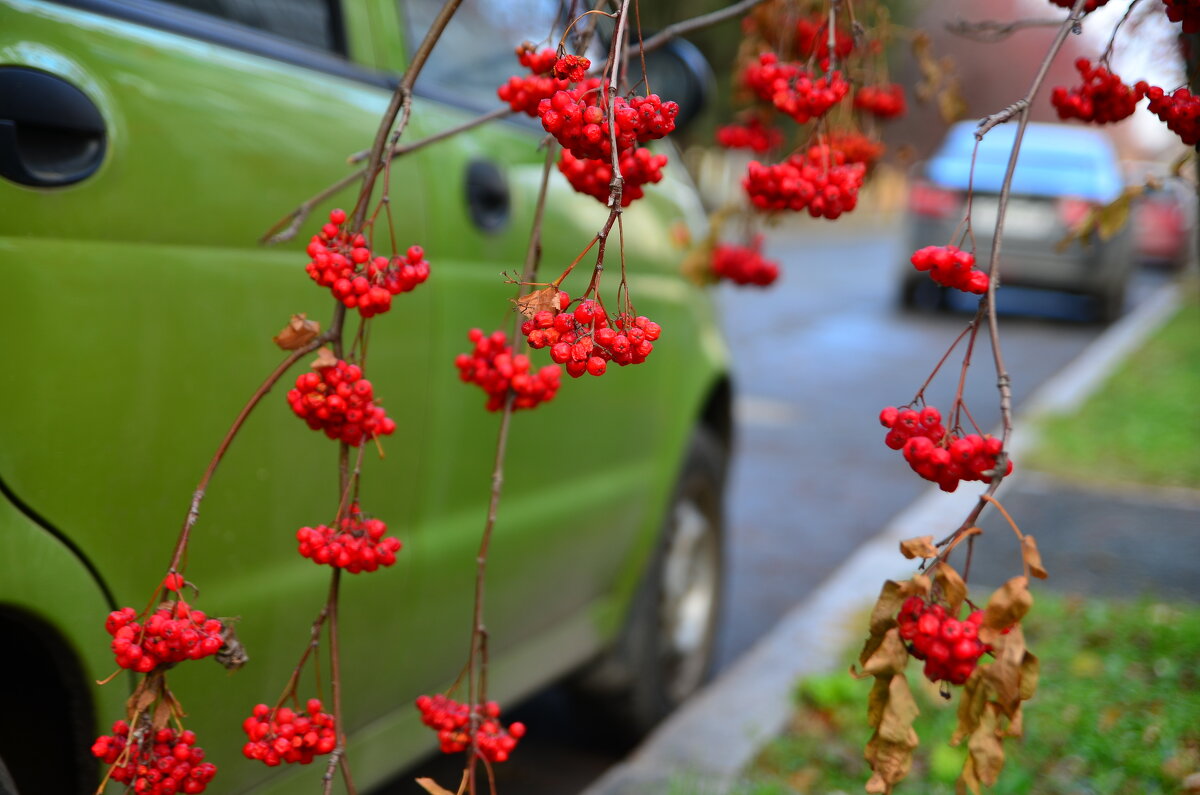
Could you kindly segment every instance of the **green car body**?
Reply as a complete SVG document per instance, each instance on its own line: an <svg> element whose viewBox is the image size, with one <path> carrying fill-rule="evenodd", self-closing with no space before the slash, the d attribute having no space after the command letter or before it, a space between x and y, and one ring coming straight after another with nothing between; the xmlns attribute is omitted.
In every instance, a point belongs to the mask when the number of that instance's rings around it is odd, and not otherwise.
<svg viewBox="0 0 1200 795"><path fill-rule="evenodd" d="M141 610L163 574L198 478L238 410L282 357L270 338L296 311L327 323L333 301L305 275L303 246L329 208L353 203L353 187L319 209L293 243L265 248L256 241L283 213L347 173L345 156L368 146L389 96L386 77L404 69L405 16L394 0L345 1L341 10L345 57L323 56L306 65L254 51L254 31L237 47L186 29L203 15L171 9L176 28L110 10L122 3L0 0L0 71L24 68L60 78L80 90L100 111L106 134L103 162L84 180L58 187L31 187L0 178L0 301L9 359L0 405L0 628L11 647L0 684L8 722L69 726L49 741L0 735L0 753L21 783L18 757L62 766L123 714L131 676L94 686L116 669L103 624L109 609L129 605ZM399 247L422 244L433 267L430 280L373 322L367 373L399 429L365 457L361 502L405 542L393 568L344 578L341 615L345 704L354 770L360 786L377 783L431 748L434 738L418 721L412 698L449 686L467 657L476 550L486 511L498 417L483 410L484 393L459 381L453 356L468 349L467 329L506 327L513 288L500 276L523 262L543 161L536 127L504 120L421 150L393 164L390 194ZM672 162L665 179L624 215L625 245L637 309L663 325L664 335L649 362L566 383L554 402L514 418L504 493L488 574L487 622L492 640L491 694L507 702L592 659L617 638L661 527L690 437L699 423L727 429L729 395L723 345L704 294L679 276L678 229L701 233L702 212L679 162ZM292 415L283 398L300 365L255 410L212 481L188 553L186 576L202 589L194 604L212 615L233 617L251 661L232 676L208 661L179 665L168 678L218 773L214 792L288 792L320 776L318 769L269 769L241 757L241 722L255 703L275 701L308 640L309 628L326 595L329 572L296 554L295 529L332 520L337 500L336 445ZM545 228L544 269L556 273L588 243L607 211L554 175ZM482 231L469 213L464 174L477 160L496 165L509 190L511 213L498 230ZM418 95L405 139L413 141L471 118L477 111ZM316 693L311 669L301 681L301 697ZM580 293L585 274L563 286Z"/></svg>

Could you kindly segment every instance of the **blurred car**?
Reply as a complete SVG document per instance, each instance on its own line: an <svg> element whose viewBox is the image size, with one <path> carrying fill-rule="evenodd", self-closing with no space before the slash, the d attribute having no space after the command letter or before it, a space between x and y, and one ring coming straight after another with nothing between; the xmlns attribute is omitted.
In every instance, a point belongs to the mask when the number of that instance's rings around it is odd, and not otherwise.
<svg viewBox="0 0 1200 795"><path fill-rule="evenodd" d="M441 0L166 2L162 0L0 0L0 305L12 357L0 407L0 698L0 793L92 793L99 773L87 749L125 713L129 676L96 688L116 668L104 624L110 609L143 605L162 577L196 481L236 413L282 356L269 339L296 311L324 321L333 301L304 274L306 240L331 207L353 202L353 188L322 207L292 244L263 248L256 241L284 213L347 173L345 157L370 143L399 74ZM703 235L703 210L681 167L675 166L624 218L624 248L638 308L666 329L649 363L566 384L554 402L515 418L488 583L489 694L506 703L602 657L615 695L644 727L700 685L712 654L722 567L721 504L731 396L724 349L708 296L682 277L673 228ZM507 324L512 289L499 275L523 263L543 162L540 125L525 117L484 126L399 159L391 168L391 205L398 245L422 244L432 265L431 280L374 321L368 374L399 428L383 441L387 460L367 458L360 500L405 543L395 568L344 579L341 611L344 706L357 785L368 790L437 745L411 705L418 693L446 690L464 664L472 610L475 558L488 501L497 425L480 390L459 382L454 355L469 349L468 328ZM231 677L212 664L179 665L169 681L218 774L211 792L292 792L315 789L323 766L271 768L243 758L241 723L256 703L275 701L304 648L330 573L296 554L296 528L332 520L336 504L336 449L287 409L287 379L258 407L221 465L192 538L186 575L203 589L195 605L212 615L234 617L251 662ZM497 107L496 84L519 70L513 46L546 35L563 10L557 0L465 3L420 78L406 140L418 140ZM608 211L554 175L543 233L544 269L558 273L592 238Z"/></svg>
<svg viewBox="0 0 1200 795"><path fill-rule="evenodd" d="M1058 251L1057 244L1091 208L1109 203L1120 195L1124 185L1115 149L1106 135L1096 130L1076 126L1029 123L1022 141L1007 209L999 267L1000 285L1050 289L1090 296L1096 317L1107 322L1120 315L1132 266L1132 236L1127 226L1106 242L1093 235ZM921 166L910 187L907 220L909 252L928 245L956 245L969 250L972 241L963 234L977 122L961 122L953 125L933 157ZM1013 122L990 129L979 144L974 171L971 216L977 267L987 269L1001 190L1017 125ZM900 300L904 307L934 307L944 305L946 290L907 263L902 264Z"/></svg>
<svg viewBox="0 0 1200 795"><path fill-rule="evenodd" d="M1139 263L1181 271L1192 261L1195 241L1196 219L1196 196L1194 188L1178 177L1171 176L1166 166L1153 163L1138 162L1127 165L1128 184L1144 186L1144 191L1133 200L1129 223L1133 231L1135 255Z"/></svg>

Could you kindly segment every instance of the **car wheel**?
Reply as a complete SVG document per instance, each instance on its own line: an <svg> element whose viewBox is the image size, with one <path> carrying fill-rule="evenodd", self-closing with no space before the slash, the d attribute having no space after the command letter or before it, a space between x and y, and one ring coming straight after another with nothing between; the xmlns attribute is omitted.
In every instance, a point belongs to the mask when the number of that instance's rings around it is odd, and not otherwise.
<svg viewBox="0 0 1200 795"><path fill-rule="evenodd" d="M581 688L623 730L640 737L705 683L714 660L724 572L723 493L727 453L710 429L700 428L693 437L658 543L636 594L623 634L611 653L580 680Z"/></svg>

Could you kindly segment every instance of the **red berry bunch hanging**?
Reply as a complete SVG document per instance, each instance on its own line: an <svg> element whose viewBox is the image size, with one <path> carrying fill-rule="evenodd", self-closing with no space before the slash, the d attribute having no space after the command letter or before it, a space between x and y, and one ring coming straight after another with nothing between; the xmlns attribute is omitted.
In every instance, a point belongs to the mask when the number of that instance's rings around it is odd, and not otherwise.
<svg viewBox="0 0 1200 795"><path fill-rule="evenodd" d="M900 637L909 643L909 653L917 659L925 661L924 674L932 683L944 680L956 685L963 685L973 672L979 659L990 648L977 638L985 614L979 610L972 611L966 619L961 621L949 614L941 604L925 602L920 596L908 597L903 604L897 618Z"/></svg>
<svg viewBox="0 0 1200 795"><path fill-rule="evenodd" d="M961 250L954 246L927 246L915 251L910 260L916 270L929 273L932 279L939 284L967 292L978 294L986 293L989 285L989 279L986 273L974 268L975 258L972 253Z"/></svg>
<svg viewBox="0 0 1200 795"><path fill-rule="evenodd" d="M1195 0L1163 0L1168 18L1174 22L1182 22L1182 29L1185 34L1192 34L1200 32L1200 3Z"/></svg>
<svg viewBox="0 0 1200 795"><path fill-rule="evenodd" d="M307 248L311 260L305 270L315 282L330 289L335 298L349 308L357 308L364 319L389 310L394 295L410 291L429 278L430 267L420 246L411 246L404 257L373 257L366 238L362 234L351 235L340 226L346 221L346 212L337 208L330 213L330 222L324 225L319 233L313 236Z"/></svg>
<svg viewBox="0 0 1200 795"><path fill-rule="evenodd" d="M1146 84L1144 80L1137 84L1138 89L1143 91L1148 100L1148 109L1162 120L1170 130L1180 137L1183 143L1189 146L1200 144L1200 95L1194 95L1186 88L1180 88L1169 94L1159 87Z"/></svg>
<svg viewBox="0 0 1200 795"><path fill-rule="evenodd" d="M753 205L760 210L807 210L811 216L833 219L856 208L858 193L865 175L865 166L860 163L847 163L845 155L826 146L813 146L806 153L793 155L782 163L766 166L754 161L750 163L742 183Z"/></svg>
<svg viewBox="0 0 1200 795"><path fill-rule="evenodd" d="M884 144L856 131L844 131L842 132L833 132L829 135L827 143L831 150L839 152L843 155L845 163L861 163L868 168L872 165L881 157L885 150Z"/></svg>
<svg viewBox="0 0 1200 795"><path fill-rule="evenodd" d="M778 264L762 256L761 250L763 235L757 235L751 246L744 247L731 244L720 244L715 247L712 257L712 268L718 279L725 279L741 285L767 286L774 282L779 276L780 269Z"/></svg>
<svg viewBox="0 0 1200 795"><path fill-rule="evenodd" d="M470 746L470 725L472 721L472 711L467 706L441 694L432 696L422 695L415 701L424 724L437 731L440 746L442 753L456 753L464 751ZM526 730L524 724L515 721L506 728L499 722L500 708L496 702L490 701L476 707L474 716L478 723L475 735L475 745L479 753L488 761L494 763L505 762Z"/></svg>
<svg viewBox="0 0 1200 795"><path fill-rule="evenodd" d="M111 779L127 785L130 791L143 795L169 795L202 793L216 774L218 768L212 763L203 761L205 754L202 748L195 746L195 733L189 730L179 732L171 728L137 730L130 741L130 728L126 721L120 720L113 724L112 735L102 735L96 740L91 749L93 755L107 765L115 765L124 757L125 762L112 768ZM127 745L131 743L135 746L123 757Z"/></svg>
<svg viewBox="0 0 1200 795"><path fill-rule="evenodd" d="M555 77L574 83L582 82L591 66L591 61L587 57L571 54L567 54L555 61L553 65L553 73Z"/></svg>
<svg viewBox="0 0 1200 795"><path fill-rule="evenodd" d="M586 373L595 376L604 375L610 360L622 366L643 363L653 350L653 343L661 334L661 327L644 316L619 315L611 324L606 312L598 302L590 299L581 302L574 310L555 313L547 310L538 312L522 324L521 331L526 337L530 346L537 349L549 347L552 360L565 366L569 375L579 377Z"/></svg>
<svg viewBox="0 0 1200 795"><path fill-rule="evenodd" d="M503 408L509 389L514 392L514 409L529 409L554 398L561 384L561 369L554 365L547 365L537 370L533 370L529 357L524 354L513 354L505 333L499 330L487 336L479 329L472 329L467 336L476 346L470 354L458 354L456 362L462 382L478 384L488 395L486 407L489 411L497 411Z"/></svg>
<svg viewBox="0 0 1200 795"><path fill-rule="evenodd" d="M894 83L872 86L863 86L856 92L854 100L854 107L882 119L891 119L896 118L904 114L906 110L905 94L902 86Z"/></svg>
<svg viewBox="0 0 1200 795"><path fill-rule="evenodd" d="M1087 58L1078 58L1074 64L1082 77L1082 85L1070 89L1060 86L1053 88L1051 101L1060 119L1074 119L1097 124L1103 124L1119 121L1132 115L1138 103L1144 95L1141 82L1135 87L1124 84L1119 76L1099 64L1093 65Z"/></svg>
<svg viewBox="0 0 1200 795"><path fill-rule="evenodd" d="M339 359L334 365L318 367L297 377L296 387L288 392L287 399L294 413L305 421L312 430L323 430L327 436L353 446L359 446L364 440L394 432L396 422L387 416L384 409L373 402L373 386L363 375L362 368Z"/></svg>
<svg viewBox="0 0 1200 795"><path fill-rule="evenodd" d="M532 44L525 42L515 50L519 62L530 70L530 74L512 76L496 90L500 100L509 104L513 111L525 113L531 117L536 117L539 102L568 87L571 81L562 78L555 73L558 58L555 50L548 48L538 51Z"/></svg>
<svg viewBox="0 0 1200 795"><path fill-rule="evenodd" d="M761 53L758 61L747 64L742 75L743 84L758 97L802 124L823 115L849 92L849 84L839 72L835 71L826 76L816 77L799 64L779 61L775 52Z"/></svg>
<svg viewBox="0 0 1200 795"><path fill-rule="evenodd" d="M162 603L142 624L137 621L138 614L131 606L109 613L104 626L113 639L111 646L119 666L140 673L148 673L158 667L201 658L215 654L223 645L222 633L224 626L220 620L208 617L202 610L193 610L185 600Z"/></svg>
<svg viewBox="0 0 1200 795"><path fill-rule="evenodd" d="M243 729L250 740L243 746L243 753L247 758L261 761L268 766L277 766L283 763L310 764L316 756L330 753L337 744L334 717L322 711L322 701L314 698L307 701L306 712L297 712L284 706L275 711L265 704L257 704L250 715L243 723Z"/></svg>
<svg viewBox="0 0 1200 795"><path fill-rule="evenodd" d="M656 183L662 180L662 169L668 162L667 155L655 154L643 146L621 151L619 158L619 165L624 182L622 187L621 206L626 208L635 200L644 197L643 185ZM610 184L612 177L611 163L608 159L578 158L567 149L563 149L558 162L558 168L577 192L592 196L607 205L611 191Z"/></svg>
<svg viewBox="0 0 1200 795"><path fill-rule="evenodd" d="M942 424L940 411L931 406L926 406L920 411L890 407L883 409L880 415L880 423L889 430L884 442L890 449L902 449L904 457L914 471L925 479L937 483L943 491L953 492L961 481L981 481L989 484L1003 443L997 438L975 434L960 436L948 432ZM1012 461L1008 460L1005 476L1012 473Z"/></svg>
<svg viewBox="0 0 1200 795"><path fill-rule="evenodd" d="M1089 13L1102 6L1106 5L1109 0L1087 0L1083 8L1083 13ZM1074 0L1050 0L1050 2L1057 6L1069 9L1074 6Z"/></svg>
<svg viewBox="0 0 1200 795"><path fill-rule="evenodd" d="M607 98L605 90L597 90L600 81L586 80L575 88L560 91L539 103L538 110L544 128L577 157L607 159L611 155L610 125L607 116ZM661 138L673 131L679 108L676 102L662 100L657 94L629 98L617 97L613 100L618 151L624 151L638 144Z"/></svg>
<svg viewBox="0 0 1200 795"><path fill-rule="evenodd" d="M828 30L827 17L819 15L801 19L796 23L795 34L795 45L798 56L802 59L806 59L816 54L823 68L827 67L829 59ZM854 40L852 36L840 30L835 30L834 53L839 60L846 58L854 49Z"/></svg>
<svg viewBox="0 0 1200 795"><path fill-rule="evenodd" d="M349 508L348 514L332 527L319 524L316 528L302 527L296 533L300 554L316 563L342 569L352 574L375 571L381 566L386 567L396 563L396 554L403 546L397 537L384 537L387 528L384 522L376 518L364 519L359 504L353 503Z"/></svg>
<svg viewBox="0 0 1200 795"><path fill-rule="evenodd" d="M730 149L748 149L760 153L764 153L779 146L783 141L783 133L777 128L767 125L758 116L750 117L744 124L733 124L719 127L716 132L716 141L718 145Z"/></svg>

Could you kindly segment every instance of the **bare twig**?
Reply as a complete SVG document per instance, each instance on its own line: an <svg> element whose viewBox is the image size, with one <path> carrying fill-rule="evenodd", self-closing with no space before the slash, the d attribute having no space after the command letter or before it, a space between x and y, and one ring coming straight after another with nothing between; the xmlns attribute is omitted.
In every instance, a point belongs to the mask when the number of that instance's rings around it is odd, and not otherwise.
<svg viewBox="0 0 1200 795"><path fill-rule="evenodd" d="M728 7L669 25L656 34L646 39L641 47L644 52L649 52L657 49L676 37L729 20L746 12L765 1L766 0L742 0Z"/></svg>
<svg viewBox="0 0 1200 795"><path fill-rule="evenodd" d="M1060 26L1063 22L1061 18L1031 18L1005 22L990 20L970 21L959 19L946 22L945 29L950 33L981 42L991 43L1000 41L1023 29Z"/></svg>

